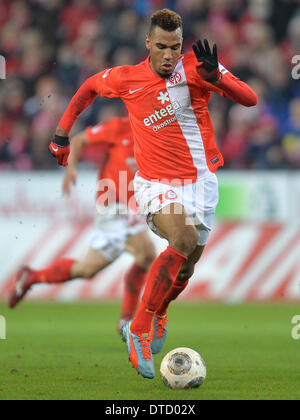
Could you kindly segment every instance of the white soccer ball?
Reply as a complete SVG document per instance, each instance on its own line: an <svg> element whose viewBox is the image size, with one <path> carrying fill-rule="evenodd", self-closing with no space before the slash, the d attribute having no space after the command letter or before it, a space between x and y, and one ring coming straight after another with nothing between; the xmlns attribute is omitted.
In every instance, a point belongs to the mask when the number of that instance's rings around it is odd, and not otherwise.
<svg viewBox="0 0 300 420"><path fill-rule="evenodd" d="M182 348L177 348L169 352L162 361L160 369L161 377L165 385L172 389L183 389L196 388L201 386L205 380L207 372L205 363L199 353L189 348L181 347Z"/></svg>

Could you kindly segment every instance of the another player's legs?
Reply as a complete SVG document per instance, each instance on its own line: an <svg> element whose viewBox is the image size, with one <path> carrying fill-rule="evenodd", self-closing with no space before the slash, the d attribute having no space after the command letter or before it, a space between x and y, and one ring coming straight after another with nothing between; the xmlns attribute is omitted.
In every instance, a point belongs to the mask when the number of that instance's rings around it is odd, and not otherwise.
<svg viewBox="0 0 300 420"><path fill-rule="evenodd" d="M188 222L189 218L185 212L183 206L178 203L170 205L158 214L159 226L160 232L169 240L169 247L156 258L149 271L145 291L138 312L131 325L126 324L126 338L131 362L136 368L136 356L139 358L138 363L139 371L143 376L147 377L148 368L149 364L152 359L151 344L149 338L154 315L159 309L168 291L177 278L184 263L188 260L188 256L192 254L197 246L198 234L193 224ZM143 343L145 354L151 354L151 358L146 359L138 349L134 348L135 344L138 340ZM142 373L145 367L145 375ZM132 337L139 337L136 340Z"/></svg>
<svg viewBox="0 0 300 420"><path fill-rule="evenodd" d="M33 285L42 283L46 284L63 283L78 278L91 279L99 272L117 259L121 251L116 249L111 254L111 258L100 251L91 247L83 260L66 259L61 259L56 261L49 266L41 270L33 270L28 267L22 267L17 274L15 283L9 297L9 305L12 309L24 298ZM134 255L135 262L125 275L125 284L121 318L119 322L119 332L126 321L132 319L136 312L139 300L140 293L146 281L147 270L155 258L155 251L154 246L147 233L144 231L128 238L126 246L126 250Z"/></svg>
<svg viewBox="0 0 300 420"><path fill-rule="evenodd" d="M121 310L121 315L118 324L118 329L121 333L121 329L126 322L132 320L136 312L138 305L141 291L146 282L147 273L156 256L155 248L147 232L145 230L137 234L128 237L126 245L126 251L130 252L134 256L135 260L134 264L130 268L125 275L123 300Z"/></svg>
<svg viewBox="0 0 300 420"><path fill-rule="evenodd" d="M149 271L136 263L134 263L126 273L124 277L124 289L121 310L121 314L118 322L117 329L120 335L123 326L126 322L132 320L132 319L136 312L140 296L140 292L146 281L147 271Z"/></svg>
<svg viewBox="0 0 300 420"><path fill-rule="evenodd" d="M22 267L17 274L15 283L9 297L9 304L10 308L14 308L26 295L33 285L38 284L48 284L63 283L74 279L81 278L89 279L112 262L103 256L100 252L94 249L90 248L86 256L83 260L79 261L72 259L60 259L56 261L49 266L41 270L33 270L28 267Z"/></svg>
<svg viewBox="0 0 300 420"><path fill-rule="evenodd" d="M71 274L71 279L80 278L88 279L92 279L96 274L105 268L112 263L115 259L110 259L105 256L101 251L91 247L88 251L86 257L82 260L76 261L72 267Z"/></svg>

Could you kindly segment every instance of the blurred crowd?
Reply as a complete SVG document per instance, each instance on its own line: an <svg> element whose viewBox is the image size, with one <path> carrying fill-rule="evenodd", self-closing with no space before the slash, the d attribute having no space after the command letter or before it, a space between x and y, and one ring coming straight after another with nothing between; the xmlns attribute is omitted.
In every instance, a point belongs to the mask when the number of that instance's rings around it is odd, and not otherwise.
<svg viewBox="0 0 300 420"><path fill-rule="evenodd" d="M182 15L184 23L184 52L190 51L193 41L205 37L218 44L220 62L241 79L248 82L258 94L259 102L255 108L246 108L214 95L211 102L211 115L218 143L225 159L227 169L289 169L298 168L300 164L300 72L296 66L300 59L300 5L298 0L84 0L0 0L0 54L6 58L7 80L0 80L0 170L56 169L55 161L49 154L47 148L58 122L70 99L80 85L90 76L109 67L127 64L136 64L147 56L144 42L149 26L149 17L153 11L165 7L175 10ZM74 128L75 132L125 110L118 100L109 101L99 98L80 118ZM87 152L85 159L93 164L97 163L96 154Z"/></svg>

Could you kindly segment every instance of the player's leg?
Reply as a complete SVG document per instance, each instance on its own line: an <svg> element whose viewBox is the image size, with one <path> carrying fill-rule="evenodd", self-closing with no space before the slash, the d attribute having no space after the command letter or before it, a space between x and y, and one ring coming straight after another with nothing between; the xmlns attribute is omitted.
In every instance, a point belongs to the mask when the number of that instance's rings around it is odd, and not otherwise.
<svg viewBox="0 0 300 420"><path fill-rule="evenodd" d="M149 331L155 313L160 309L168 295L171 287L179 277L183 281L177 291L173 293L174 299L183 291L187 284L187 280L192 274L195 263L200 257L203 251L203 247L206 243L211 227L213 217L218 200L218 185L215 175L213 174L195 184L188 184L182 187L169 189L166 185L145 180L137 175L135 179L135 196L140 209L144 215L148 216L148 224L153 231L168 240L169 248L157 258L152 265L147 278L147 282L142 301L132 325L127 324L124 333L128 347L129 355L132 346L135 350L134 357L129 357L135 367L140 360L144 361L141 346L137 352L138 344L135 346L136 339L142 343L148 355L148 365L151 366L149 353L153 364L152 353L147 336L149 333L144 334L143 331ZM128 345L130 337L131 348ZM198 233L199 226L202 233ZM131 337L135 336L135 342ZM152 373L154 377L154 365ZM187 216L192 215L193 219Z"/></svg>
<svg viewBox="0 0 300 420"><path fill-rule="evenodd" d="M167 310L171 302L177 299L177 298L186 288L188 284L190 278L193 276L195 268L195 264L199 261L203 253L205 246L197 246L194 252L190 255L188 259L183 265L179 274L166 295L158 311L157 312L157 316L161 317L165 317L167 314Z"/></svg>
<svg viewBox="0 0 300 420"><path fill-rule="evenodd" d="M187 286L189 280L192 276L194 272L195 264L200 260L209 237L213 222L215 212L218 201L218 182L215 174L210 174L209 176L193 185L188 185L184 187L184 199L185 207L190 214L193 214L193 223L198 235L197 246L193 253L190 254L188 259L183 265L179 275L167 294L158 312L162 317L166 313L169 303L177 298ZM164 227L160 222L160 216L154 216L153 220L158 234L168 239L167 232L164 231Z"/></svg>
<svg viewBox="0 0 300 420"><path fill-rule="evenodd" d="M80 261L74 260L76 259L65 258L57 260L47 267L40 270L33 270L29 267L24 266L17 273L15 282L9 296L9 307L14 308L26 295L31 288L36 284L54 284L63 283L74 279L81 278L90 279L97 273L111 263L102 253L92 248L90 248L85 258Z"/></svg>
<svg viewBox="0 0 300 420"><path fill-rule="evenodd" d="M131 362L138 372L145 377L152 378L155 376L154 366L151 348L151 337L150 333L154 314L159 308L165 296L172 284L176 279L181 269L183 264L194 251L197 245L198 235L194 226L189 222L189 218L185 212L184 208L180 203L175 203L167 206L156 215L159 216L161 229L166 235L166 237L169 241L169 247L155 259L148 273L145 291L137 313L132 323L127 323L123 328L123 337L127 344Z"/></svg>
<svg viewBox="0 0 300 420"><path fill-rule="evenodd" d="M99 250L90 247L87 254L85 258L74 263L71 270L71 279L80 278L88 279L92 279L96 274L112 263L113 260L109 259Z"/></svg>
<svg viewBox="0 0 300 420"><path fill-rule="evenodd" d="M124 289L123 300L121 310L121 316L118 325L119 332L125 323L133 318L136 312L141 291L146 282L147 273L154 260L156 257L156 253L154 245L147 231L144 228L143 231L128 237L126 245L126 251L130 253L134 256L135 260L134 264L130 268L125 275L124 282Z"/></svg>
<svg viewBox="0 0 300 420"><path fill-rule="evenodd" d="M198 234L194 225L190 221L189 217L180 203L175 203L167 206L154 216L154 222L162 236L168 240L169 246L164 252L159 255L151 266L147 280L146 288L137 315L132 324L132 331L136 334L150 332L153 316L160 307L168 291L177 278L182 268L183 264L187 262L189 256L193 254L197 246L198 238Z"/></svg>
<svg viewBox="0 0 300 420"><path fill-rule="evenodd" d="M32 270L29 266L24 266L17 272L15 281L13 286L10 292L8 302L10 308L14 308L26 295L33 285L41 283L58 283L67 281L71 279L71 269L76 260L72 259L63 258L65 259L59 259L49 266L41 270Z"/></svg>
<svg viewBox="0 0 300 420"><path fill-rule="evenodd" d="M156 257L156 250L153 242L147 230L145 229L135 235L129 236L126 243L126 251L132 254L135 260L136 264L148 271Z"/></svg>
<svg viewBox="0 0 300 420"><path fill-rule="evenodd" d="M153 354L161 351L165 341L167 332L167 310L171 302L175 300L184 291L188 284L190 279L194 273L195 265L198 262L202 255L210 233L216 206L218 201L218 185L216 176L212 175L203 181L199 181L195 186L187 186L185 192L185 202L190 214L194 214L193 221L197 229L198 235L197 247L184 264L177 278L170 288L154 318L154 329L152 347ZM154 231L161 236L167 235L163 231L163 227L159 225L159 220L155 219Z"/></svg>
<svg viewBox="0 0 300 420"><path fill-rule="evenodd" d="M204 246L197 246L194 252L185 263L184 263L180 272L176 279L171 286L164 299L160 307L156 313L154 317L153 332L153 340L151 344L151 348L153 355L161 352L165 342L167 334L167 322L168 324L167 311L169 306L172 301L176 300L179 295L185 290L188 285L190 279L194 273L195 265L199 260L204 250Z"/></svg>

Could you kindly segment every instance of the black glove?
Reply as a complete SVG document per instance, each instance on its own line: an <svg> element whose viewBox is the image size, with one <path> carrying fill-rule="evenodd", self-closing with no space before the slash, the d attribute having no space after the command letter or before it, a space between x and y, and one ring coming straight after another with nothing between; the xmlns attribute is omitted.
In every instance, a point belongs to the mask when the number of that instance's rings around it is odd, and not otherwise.
<svg viewBox="0 0 300 420"><path fill-rule="evenodd" d="M49 146L49 150L52 155L56 158L59 165L63 166L67 166L68 162L68 158L70 151L70 145L69 138L67 137L63 137L55 135L54 139L52 141Z"/></svg>
<svg viewBox="0 0 300 420"><path fill-rule="evenodd" d="M219 69L219 64L218 59L217 48L216 44L213 45L213 49L212 53L207 39L204 39L204 47L200 39L196 44L193 44L193 50L199 63L201 63L196 68L197 71L201 78L207 82L214 83L222 79L222 75Z"/></svg>

